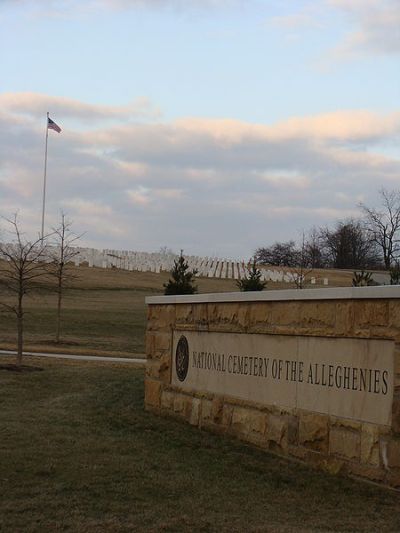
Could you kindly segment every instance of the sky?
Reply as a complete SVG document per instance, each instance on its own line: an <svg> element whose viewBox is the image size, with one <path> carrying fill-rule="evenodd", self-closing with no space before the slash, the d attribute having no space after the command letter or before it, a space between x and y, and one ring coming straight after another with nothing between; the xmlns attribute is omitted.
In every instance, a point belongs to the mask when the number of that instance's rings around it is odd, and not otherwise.
<svg viewBox="0 0 400 533"><path fill-rule="evenodd" d="M298 239L313 226L332 226L336 221L359 215L359 202L378 207L380 189L400 189L400 0L39 0L0 0L0 216L10 217L16 212L28 239L40 232L47 110L63 132L49 131L47 171L46 228L56 227L64 211L76 233L84 233L81 246L155 252L164 247L190 255L249 258L256 249L279 240Z"/></svg>

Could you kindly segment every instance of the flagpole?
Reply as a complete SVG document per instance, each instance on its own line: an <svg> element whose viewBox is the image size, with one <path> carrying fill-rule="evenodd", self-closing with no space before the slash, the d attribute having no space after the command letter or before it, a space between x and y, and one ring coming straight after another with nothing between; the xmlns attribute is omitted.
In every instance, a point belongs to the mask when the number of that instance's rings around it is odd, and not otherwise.
<svg viewBox="0 0 400 533"><path fill-rule="evenodd" d="M47 160L48 138L48 128L49 116L49 112L47 112L46 125L46 132L45 151L44 170L43 191L42 217L41 237L42 241L44 237L44 229L45 207L46 190L47 168Z"/></svg>

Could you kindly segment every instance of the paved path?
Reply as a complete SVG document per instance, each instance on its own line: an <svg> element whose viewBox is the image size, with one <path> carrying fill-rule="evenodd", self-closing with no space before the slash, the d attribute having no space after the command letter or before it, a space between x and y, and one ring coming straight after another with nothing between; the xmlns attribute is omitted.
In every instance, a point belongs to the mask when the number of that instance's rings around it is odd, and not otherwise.
<svg viewBox="0 0 400 533"><path fill-rule="evenodd" d="M41 357L54 358L75 360L92 361L102 361L111 362L131 363L140 364L144 366L146 363L146 359L142 358L132 358L116 357L94 356L63 354L35 353L37 352L23 352L23 356L30 356ZM15 356L17 352L6 350L0 350L0 355L9 356Z"/></svg>

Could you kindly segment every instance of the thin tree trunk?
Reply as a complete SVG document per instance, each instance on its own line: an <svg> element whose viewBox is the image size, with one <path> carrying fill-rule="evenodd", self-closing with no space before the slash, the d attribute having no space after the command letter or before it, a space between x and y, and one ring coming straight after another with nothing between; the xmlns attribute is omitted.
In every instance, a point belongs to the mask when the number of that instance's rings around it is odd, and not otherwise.
<svg viewBox="0 0 400 533"><path fill-rule="evenodd" d="M19 295L18 301L17 320L17 353L16 366L20 367L22 363L23 351L23 316L22 299L22 295Z"/></svg>
<svg viewBox="0 0 400 533"><path fill-rule="evenodd" d="M57 313L56 334L56 343L59 343L60 341L61 318L62 298L62 287L61 276L58 281L58 286Z"/></svg>

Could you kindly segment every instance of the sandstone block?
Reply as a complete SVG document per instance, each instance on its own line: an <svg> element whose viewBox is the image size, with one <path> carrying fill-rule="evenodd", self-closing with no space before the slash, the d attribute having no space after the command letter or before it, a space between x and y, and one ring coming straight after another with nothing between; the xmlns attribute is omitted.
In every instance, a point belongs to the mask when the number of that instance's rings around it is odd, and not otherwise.
<svg viewBox="0 0 400 533"><path fill-rule="evenodd" d="M235 406L233 410L231 425L231 429L236 433L245 434L249 432L249 427L248 410L245 408Z"/></svg>
<svg viewBox="0 0 400 533"><path fill-rule="evenodd" d="M171 358L169 354L164 354L160 359L160 364L158 372L158 376L161 381L168 383L171 381Z"/></svg>
<svg viewBox="0 0 400 533"><path fill-rule="evenodd" d="M174 412L178 414L182 414L183 413L185 408L185 404L184 397L180 395L175 395L174 398L173 404L173 408Z"/></svg>
<svg viewBox="0 0 400 533"><path fill-rule="evenodd" d="M355 327L353 331L353 336L356 337L363 338L367 339L371 337L371 327L367 328L368 327L361 328L359 327Z"/></svg>
<svg viewBox="0 0 400 533"><path fill-rule="evenodd" d="M239 311L239 303L220 303L216 304L208 304L209 319L211 323L235 325L237 324Z"/></svg>
<svg viewBox="0 0 400 533"><path fill-rule="evenodd" d="M287 448L287 422L284 417L270 414L268 415L266 432L266 437L268 442L275 444L280 448L285 449Z"/></svg>
<svg viewBox="0 0 400 533"><path fill-rule="evenodd" d="M154 342L155 334L151 331L146 331L145 340L145 351L147 358L151 358L153 357L154 349Z"/></svg>
<svg viewBox="0 0 400 533"><path fill-rule="evenodd" d="M159 315L157 321L158 325L158 329L169 329L173 327L175 323L176 307L175 305L161 305Z"/></svg>
<svg viewBox="0 0 400 533"><path fill-rule="evenodd" d="M324 326L328 328L333 328L335 324L336 318L336 313L335 306L328 302L303 302L300 308L300 314L301 322L302 326Z"/></svg>
<svg viewBox="0 0 400 533"><path fill-rule="evenodd" d="M209 324L213 324L217 322L218 320L218 304L214 303L208 303L208 322Z"/></svg>
<svg viewBox="0 0 400 533"><path fill-rule="evenodd" d="M395 344L394 361L394 370L395 374L400 374L400 346L399 344Z"/></svg>
<svg viewBox="0 0 400 533"><path fill-rule="evenodd" d="M398 332L397 339L396 339L399 343L400 341L400 306L397 300L390 300L388 304L389 325L393 328Z"/></svg>
<svg viewBox="0 0 400 533"><path fill-rule="evenodd" d="M165 355L158 359L148 359L146 366L146 376L157 379L161 380L161 381L169 383L170 381L170 374L171 366L170 368L171 359L169 355Z"/></svg>
<svg viewBox="0 0 400 533"><path fill-rule="evenodd" d="M267 423L267 419L268 415L267 414L252 410L249 413L249 429L251 433L255 433L260 435L264 435L266 431Z"/></svg>
<svg viewBox="0 0 400 533"><path fill-rule="evenodd" d="M369 328L372 326L387 326L389 323L389 309L388 302L384 301L355 300L353 304L354 306L354 313L355 327L363 328L364 327Z"/></svg>
<svg viewBox="0 0 400 533"><path fill-rule="evenodd" d="M158 370L159 364L157 360L152 360L150 359L146 361L146 370L145 368L146 377L156 378L157 380L158 376Z"/></svg>
<svg viewBox="0 0 400 533"><path fill-rule="evenodd" d="M359 432L336 427L331 427L329 437L329 454L338 455L348 459L359 460L360 458L361 437Z"/></svg>
<svg viewBox="0 0 400 533"><path fill-rule="evenodd" d="M227 427L231 426L233 414L233 406L228 404L224 404L223 408L222 419L222 425Z"/></svg>
<svg viewBox="0 0 400 533"><path fill-rule="evenodd" d="M299 425L299 444L321 452L328 452L329 434L328 416L313 414L305 414L300 416Z"/></svg>
<svg viewBox="0 0 400 533"><path fill-rule="evenodd" d="M395 388L392 407L392 429L395 434L400 434L400 387L396 386Z"/></svg>
<svg viewBox="0 0 400 533"><path fill-rule="evenodd" d="M300 303L291 301L289 302L271 302L271 323L274 325L286 326L287 325L295 326L300 324L300 318L301 312Z"/></svg>
<svg viewBox="0 0 400 533"><path fill-rule="evenodd" d="M349 419L335 417L331 417L331 426L334 426L340 428L351 429L355 431L361 431L362 425L362 423L358 421Z"/></svg>
<svg viewBox="0 0 400 533"><path fill-rule="evenodd" d="M149 305L148 308L147 317L148 321L155 320L157 320L159 316L161 308L161 306L157 305Z"/></svg>
<svg viewBox="0 0 400 533"><path fill-rule="evenodd" d="M390 469L395 468L400 468L400 439L392 439L387 440L387 448L386 446L387 454L387 464Z"/></svg>
<svg viewBox="0 0 400 533"><path fill-rule="evenodd" d="M233 412L231 426L231 430L245 440L258 445L266 445L267 440L265 435L267 415L263 413L250 409L238 407L234 407Z"/></svg>
<svg viewBox="0 0 400 533"><path fill-rule="evenodd" d="M200 420L201 425L210 425L212 422L212 401L204 399L202 399L201 402L201 422Z"/></svg>
<svg viewBox="0 0 400 533"><path fill-rule="evenodd" d="M352 463L348 465L349 472L357 476L365 478L371 481L378 482L383 481L385 477L385 471L381 469L371 466L363 464L356 463Z"/></svg>
<svg viewBox="0 0 400 533"><path fill-rule="evenodd" d="M250 307L248 311L248 323L250 327L256 326L261 324L261 325L265 326L271 323L271 307L268 303L264 302L256 302L258 303L253 303Z"/></svg>
<svg viewBox="0 0 400 533"><path fill-rule="evenodd" d="M200 399L196 398L195 397L192 401L191 410L189 418L189 423L192 425L197 426L199 425L200 417L200 413L201 403Z"/></svg>
<svg viewBox="0 0 400 533"><path fill-rule="evenodd" d="M378 426L370 424L363 424L361 434L361 446L360 450L361 454L361 462L364 463L376 466L379 466L380 462L379 443L379 430Z"/></svg>
<svg viewBox="0 0 400 533"><path fill-rule="evenodd" d="M192 398L184 395L175 395L174 399L173 408L173 409L175 413L184 417L188 419L190 418L190 416L192 408Z"/></svg>
<svg viewBox="0 0 400 533"><path fill-rule="evenodd" d="M341 473L345 470L346 466L343 460L340 460L334 457L329 457L322 462L322 466L325 471L333 475L337 475Z"/></svg>
<svg viewBox="0 0 400 533"><path fill-rule="evenodd" d="M162 391L161 396L161 406L163 409L167 409L172 411L174 406L174 400L175 394L169 391Z"/></svg>
<svg viewBox="0 0 400 533"><path fill-rule="evenodd" d="M223 412L223 407L224 403L222 398L220 397L215 397L212 402L212 418L213 422L217 424L221 424L222 420Z"/></svg>
<svg viewBox="0 0 400 533"><path fill-rule="evenodd" d="M192 409L193 399L191 396L185 396L185 404L184 415L187 421L188 420L189 422L192 413Z"/></svg>
<svg viewBox="0 0 400 533"><path fill-rule="evenodd" d="M188 324L193 322L193 305L191 304L179 304L177 305L176 306L176 324L179 325L183 323Z"/></svg>
<svg viewBox="0 0 400 533"><path fill-rule="evenodd" d="M242 303L238 305L238 309L237 324L239 325L242 330L247 328L249 320L249 314L250 308L251 306L247 303Z"/></svg>
<svg viewBox="0 0 400 533"><path fill-rule="evenodd" d="M170 331L175 323L175 306L171 305L150 305L148 314L147 331Z"/></svg>
<svg viewBox="0 0 400 533"><path fill-rule="evenodd" d="M146 378L145 383L145 404L149 406L156 407L160 407L160 399L162 386L161 382L153 380Z"/></svg>
<svg viewBox="0 0 400 533"><path fill-rule="evenodd" d="M354 308L352 302L337 302L335 306L335 333L339 335L351 335L354 325Z"/></svg>
<svg viewBox="0 0 400 533"><path fill-rule="evenodd" d="M381 338L383 339L394 338L396 334L396 332L388 327L389 326L373 326L373 324L370 328L370 336L377 339Z"/></svg>
<svg viewBox="0 0 400 533"><path fill-rule="evenodd" d="M163 355L167 352L170 353L172 349L172 334L170 331L169 333L165 332L161 332L153 335L153 357L158 358Z"/></svg>
<svg viewBox="0 0 400 533"><path fill-rule="evenodd" d="M199 304L194 304L193 307L193 322L197 325L204 326L208 324L208 305L205 303L201 303Z"/></svg>
<svg viewBox="0 0 400 533"><path fill-rule="evenodd" d="M288 422L288 444L292 444L296 445L298 444L299 434L299 420L298 416L291 415L287 415L286 417Z"/></svg>

